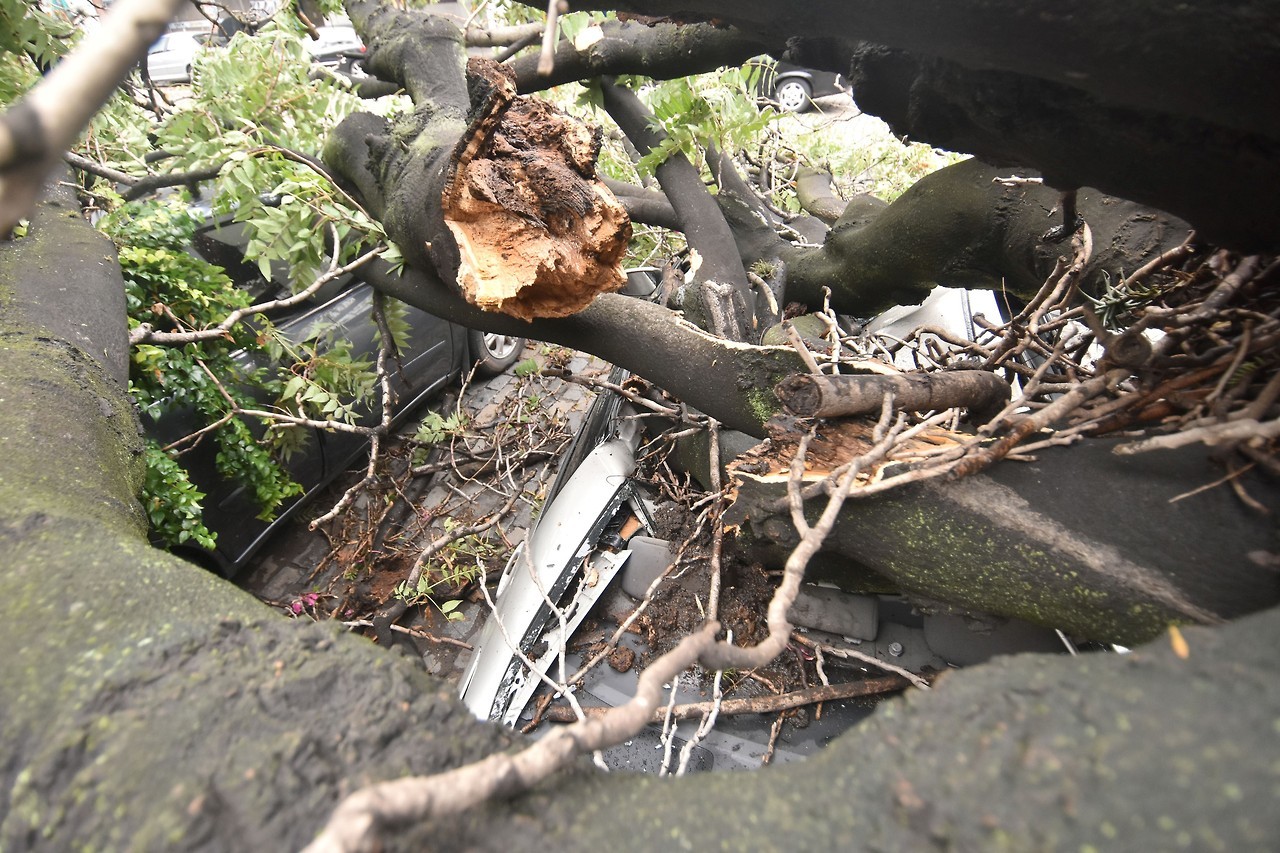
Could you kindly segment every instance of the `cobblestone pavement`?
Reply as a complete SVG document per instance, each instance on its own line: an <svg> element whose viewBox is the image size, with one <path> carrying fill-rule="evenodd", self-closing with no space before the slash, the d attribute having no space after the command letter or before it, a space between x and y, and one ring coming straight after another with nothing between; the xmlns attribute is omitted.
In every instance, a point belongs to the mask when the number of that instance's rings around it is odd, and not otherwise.
<svg viewBox="0 0 1280 853"><path fill-rule="evenodd" d="M482 599L452 597L458 586L443 580L430 593L435 605L406 608L394 595L395 587L408 577L417 554L452 527L482 520L503 508L517 486L521 494L510 511L490 530L463 541L464 549L451 549L446 559L462 569L479 559L490 573L500 571L511 549L524 539L533 513L554 476L559 454L580 425L595 395L589 388L522 369L468 385L459 396L456 389L433 402L399 431L412 437L423 418L464 413L465 430L438 445L432 462L440 469L428 475L403 479L397 490L364 494L342 520L308 531L308 521L328 511L362 472L357 471L338 482L284 528L242 574L240 586L298 618L329 618L378 624L359 626L366 632L422 658L430 672L456 680L471 654L464 646L478 633L488 609ZM594 357L540 344L529 344L522 358L563 366L576 375L603 379L610 366ZM536 448L519 459L503 459L504 447ZM448 617L439 608L454 600L461 601ZM483 459L499 459L483 469ZM397 630L386 624L393 615Z"/></svg>

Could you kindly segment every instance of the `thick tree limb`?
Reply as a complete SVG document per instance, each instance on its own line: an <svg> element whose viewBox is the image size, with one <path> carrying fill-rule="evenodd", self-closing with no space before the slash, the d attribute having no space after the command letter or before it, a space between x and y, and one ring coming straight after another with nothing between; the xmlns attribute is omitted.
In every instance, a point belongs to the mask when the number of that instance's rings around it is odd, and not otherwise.
<svg viewBox="0 0 1280 853"><path fill-rule="evenodd" d="M973 370L956 370L926 374L858 375L793 374L777 386L775 392L786 409L795 416L827 418L871 414L880 410L885 393L892 393L898 409L917 412L936 411L956 407L969 408L976 423L986 422L983 414L997 413L1009 399L1010 389L1006 381L993 373Z"/></svg>
<svg viewBox="0 0 1280 853"><path fill-rule="evenodd" d="M599 24L592 24L580 33L575 41L561 40L555 50L553 72L544 75L537 71L539 56L531 54L511 62L521 94L539 91L566 83L609 75L640 74L658 79L669 79L741 64L753 57L783 47L783 41L776 38L768 40L746 35L733 29L702 24L678 24L666 22L647 25L634 21L609 20Z"/></svg>
<svg viewBox="0 0 1280 853"><path fill-rule="evenodd" d="M605 177L604 182L624 206L633 222L659 226L673 230L682 230L681 222L673 207L662 192L653 190Z"/></svg>
<svg viewBox="0 0 1280 853"><path fill-rule="evenodd" d="M21 218L27 216L50 170L110 96L126 73L143 57L175 12L181 0L120 0L102 20L97 30L59 63L32 90L0 116L0 238L6 237Z"/></svg>
<svg viewBox="0 0 1280 853"><path fill-rule="evenodd" d="M1069 448L1047 449L1032 462L999 465L952 483L928 482L861 499L856 490L808 576L856 590L884 590L887 578L895 588L928 601L1019 618L1079 636L1129 645L1154 637L1171 621L1212 623L1280 603L1274 577L1247 558L1249 551L1274 549L1273 523L1243 513L1231 493L1220 489L1197 495L1194 501L1169 502L1188 485L1215 481L1222 473L1197 447L1123 457L1110 453L1118 441L1097 439ZM737 541L748 544L767 563L777 563L795 540L788 513L778 507L785 494L786 460L753 454L734 466L739 490L725 520L745 527ZM817 480L850 455L834 446L844 441L842 421L822 431L832 447L816 444L809 455L826 461L811 474ZM1263 478L1249 475L1247 488L1275 511L1280 508L1280 493Z"/></svg>
<svg viewBox="0 0 1280 853"><path fill-rule="evenodd" d="M1189 221L1204 238L1245 248L1275 248L1280 224L1270 213L1254 210L1266 196L1258 187L1280 177L1280 138L1224 128L1198 117L1168 116L1147 108L1123 108L1098 102L1069 85L989 71L977 71L958 65L873 48L855 52L852 76L862 108L887 120L896 132L948 149L971 152L989 161L1028 164L1040 170L1051 185L1064 188L1087 185L1168 211ZM1169 180L1169 174L1197 173L1197 181ZM1212 189L1223 185L1236 188L1229 200Z"/></svg>
<svg viewBox="0 0 1280 853"><path fill-rule="evenodd" d="M542 318L529 323L504 315L485 312L466 302L434 274L418 269L406 270L403 275L389 274L385 264L375 262L366 269L365 277L378 289L432 313L470 327L501 334L524 335L590 352L637 374L681 399L697 400L697 408L732 429L763 437L765 422L780 409L771 389L781 378L804 368L793 348L778 346L750 346L713 337L662 306L615 294L601 294L587 308L568 318Z"/></svg>
<svg viewBox="0 0 1280 853"><path fill-rule="evenodd" d="M868 0L819 0L797 8L767 0L582 0L575 9L618 9L682 19L718 20L766 38L779 31L798 38L794 44L812 43L811 56L797 58L804 63L840 56L838 40L879 44L940 58L974 69L997 69L1077 88L1100 102L1175 115L1195 116L1218 124L1280 137L1280 115L1256 109L1257 80L1280 77L1280 44L1266 23L1275 20L1277 5L1269 0L1225 7L1210 0L1195 0L1177 7L1145 2L1099 14L1080 9L1067 14L1051 0L935 3L930 0L911 0L889 4ZM1193 54L1205 58L1193 67L1184 60ZM1142 33L1143 49L1134 49L1134 33Z"/></svg>
<svg viewBox="0 0 1280 853"><path fill-rule="evenodd" d="M830 225L835 223L844 212L848 203L837 197L832 189L830 173L809 167L802 167L797 172L795 180L797 197L802 209Z"/></svg>
<svg viewBox="0 0 1280 853"><path fill-rule="evenodd" d="M764 0L741 3L724 0L605 2L590 0L586 5L723 21L763 38L781 29L791 35L789 59L797 63L851 75L860 106L915 139L989 159L1037 167L1061 188L1088 186L1163 209L1191 222L1207 238L1249 250L1276 246L1280 212L1270 201L1270 188L1280 182L1280 110L1258 109L1258 81L1280 75L1280 43L1265 23L1280 13L1274 0L1225 6L1204 0L1172 7L1143 3L1110 9L1092 7L1065 14L1047 0L1032 3L967 1L940 6L927 0L888 4L867 0L822 0L798 10ZM876 44L895 48L877 68L869 61ZM1205 65L1192 68L1184 61L1187 55L1206 56ZM1143 32L1144 48L1133 49L1131 33ZM1197 181L1170 180L1169 175L1193 173ZM1233 186L1230 199L1212 188Z"/></svg>
<svg viewBox="0 0 1280 853"><path fill-rule="evenodd" d="M686 298L685 310L707 319L709 328L718 335L733 340L745 340L755 327L754 298L732 234L714 199L707 191L696 169L683 154L675 152L656 168L656 177L684 226L683 231L690 246L699 255L695 271L693 300ZM650 124L651 116L635 94L607 79L602 81L605 108L641 153L648 153L660 145L666 136Z"/></svg>
<svg viewBox="0 0 1280 853"><path fill-rule="evenodd" d="M755 252L775 253L788 263L787 299L821 307L824 287L832 288L831 305L837 312L867 317L894 305L919 303L935 285L991 287L1030 297L1037 292L1056 263L1062 247L1042 240L1059 194L1039 184L1008 186L993 182L1008 172L971 158L924 177L890 206L870 218L862 204L849 206L820 249L810 249L784 245L768 229L745 220L735 221L743 248ZM1151 256L1180 243L1190 227L1176 219L1086 188L1078 192L1078 206L1095 233L1102 236L1083 275L1086 290L1099 285L1102 270L1115 280Z"/></svg>
<svg viewBox="0 0 1280 853"><path fill-rule="evenodd" d="M403 79L418 108L395 127L367 113L350 116L331 136L325 158L362 193L414 266L436 268L446 280L455 281L470 302L525 319L572 314L588 304L595 294L619 289L625 281L620 264L631 229L625 211L594 174L600 143L599 130L593 132L542 101L516 95L509 71L489 60L472 59L468 101L454 63L462 60L461 33L444 18L409 16L389 10L374 11L361 4L353 19L372 41L368 62L378 73ZM471 105L464 124L459 114L464 102Z"/></svg>

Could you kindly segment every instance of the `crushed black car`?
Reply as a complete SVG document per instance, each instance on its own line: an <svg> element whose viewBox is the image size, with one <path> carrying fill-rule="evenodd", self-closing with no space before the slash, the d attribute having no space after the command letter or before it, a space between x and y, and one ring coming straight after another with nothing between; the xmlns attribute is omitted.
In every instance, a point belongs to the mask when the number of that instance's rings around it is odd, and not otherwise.
<svg viewBox="0 0 1280 853"><path fill-rule="evenodd" d="M187 542L172 549L228 577L236 576L281 524L369 451L369 438L355 433L308 429L309 437L283 463L290 477L301 486L304 494L287 500L270 521L259 518L260 510L249 487L220 475L217 466L217 451L212 442L199 442L179 458L193 483L203 494L203 524L217 536L216 548L210 551ZM453 324L412 306L403 305L403 319L410 332L392 379L394 402L393 425L397 425L475 365L479 377L499 374L519 359L526 343L523 338L482 333ZM277 332L290 343L330 346L339 341L354 355L374 359L378 348L376 328L370 312L374 289L356 273L331 280L302 304L272 319ZM238 286L249 290L257 301L290 294L284 267L274 269L268 281L244 255L245 237L243 225L229 219L213 220L197 231L190 252L224 269ZM206 426L194 408L175 408L159 413L142 412L147 435L165 446ZM240 350L233 357L247 369L264 368L285 374L284 364L272 364L264 351ZM376 405L363 411L359 423L372 427L382 416Z"/></svg>

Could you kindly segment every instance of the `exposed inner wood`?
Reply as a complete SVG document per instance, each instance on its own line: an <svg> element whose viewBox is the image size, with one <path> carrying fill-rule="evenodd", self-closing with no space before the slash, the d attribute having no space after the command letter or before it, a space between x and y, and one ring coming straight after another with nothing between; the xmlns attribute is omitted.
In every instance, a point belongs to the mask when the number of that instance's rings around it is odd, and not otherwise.
<svg viewBox="0 0 1280 853"><path fill-rule="evenodd" d="M525 319L568 316L585 308L598 293L616 291L626 282L621 266L631 231L629 216L594 171L601 141L600 130L588 128L545 102L514 95L514 86L495 63L472 60L468 70L485 78L471 90L481 94L474 104L469 138L460 145L441 201L445 220L459 248L458 284L466 299L481 308Z"/></svg>

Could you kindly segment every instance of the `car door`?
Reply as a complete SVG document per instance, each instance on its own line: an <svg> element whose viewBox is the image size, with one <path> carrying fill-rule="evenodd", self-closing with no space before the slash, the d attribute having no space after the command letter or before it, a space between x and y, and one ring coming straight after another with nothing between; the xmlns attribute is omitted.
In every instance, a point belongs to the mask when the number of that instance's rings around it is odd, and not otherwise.
<svg viewBox="0 0 1280 853"><path fill-rule="evenodd" d="M189 79L188 68L193 60L195 45L194 40L188 35L180 33L170 33L164 35L149 48L147 60L148 76L155 82L173 82Z"/></svg>

